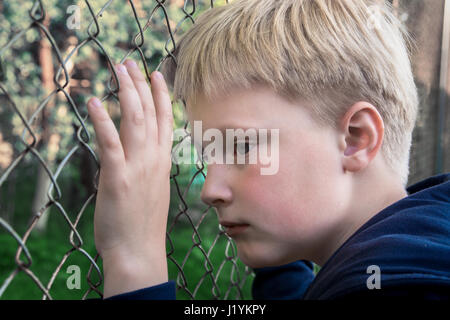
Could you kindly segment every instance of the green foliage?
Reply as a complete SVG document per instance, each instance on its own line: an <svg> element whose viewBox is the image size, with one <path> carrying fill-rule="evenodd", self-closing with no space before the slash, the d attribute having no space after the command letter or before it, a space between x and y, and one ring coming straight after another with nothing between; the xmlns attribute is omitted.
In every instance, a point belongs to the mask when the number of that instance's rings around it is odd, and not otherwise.
<svg viewBox="0 0 450 320"><path fill-rule="evenodd" d="M61 75L58 80L61 85L65 83L64 73L56 53L58 49L68 70L72 64L74 71L69 74L70 80L66 90L73 86L80 86L74 82L83 80L90 85L82 87L83 94L72 94L79 112L84 118L87 114L86 102L93 95L102 97L108 94L111 77L106 58L107 55L113 64L120 63L135 46L133 39L140 32L130 4L126 1L113 1L108 5L107 1L90 2L96 15L104 5L103 15L97 17L100 31L97 38L100 46L93 40L89 41L89 30L94 34L95 28L94 20L84 1L58 0L44 1L45 14L51 20L48 29L56 44L56 48L52 46L52 57L56 72L60 71ZM0 8L0 59L6 80L2 83L22 114L28 119L49 94L41 84L42 72L38 54L42 44L50 46L50 42L38 29L29 16L34 0L22 0L18 1L6 1ZM70 124L81 125L63 93L50 98L47 108L50 115L49 122L53 134L59 137L59 148L54 159L62 158L74 144L74 127ZM150 25L144 32L144 42L141 48L148 66L149 73L156 69L163 57L167 55L165 45L168 51L173 49L162 9L158 9L150 20ZM144 28L155 5L154 1L134 1L137 11L139 24ZM17 140L25 128L17 114L13 113L10 105L6 104L8 114L2 114L1 122L11 122L14 128L13 133ZM66 12L68 7L76 3L81 9L80 28L71 30L67 26L67 21L72 15ZM171 25L176 25L185 16L178 6L171 4L166 7ZM107 107L117 123L120 112L118 103L109 103ZM174 115L176 125L182 126L183 111L179 107ZM39 136L42 130L39 125L39 115L31 129ZM136 50L129 58L143 62ZM45 147L40 150L42 156L47 160L49 151ZM89 133L95 135L92 126L87 122ZM19 151L24 149L19 142L15 149ZM191 24L188 20L181 29L186 29ZM26 132L25 139L30 135Z"/></svg>

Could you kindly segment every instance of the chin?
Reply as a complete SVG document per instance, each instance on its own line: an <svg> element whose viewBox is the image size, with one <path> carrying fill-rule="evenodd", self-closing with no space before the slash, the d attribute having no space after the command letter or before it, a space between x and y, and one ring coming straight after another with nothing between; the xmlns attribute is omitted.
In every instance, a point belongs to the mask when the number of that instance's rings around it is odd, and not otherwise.
<svg viewBox="0 0 450 320"><path fill-rule="evenodd" d="M284 259L271 259L268 257L258 257L252 256L252 257L240 255L238 252L238 256L243 263L247 266L253 269L269 267L274 267L283 265L289 263L294 261L288 261Z"/></svg>
<svg viewBox="0 0 450 320"><path fill-rule="evenodd" d="M300 260L302 260L297 257L289 256L276 256L278 257L270 256L272 257L266 256L260 256L244 254L240 252L238 247L238 256L241 261L247 266L253 269L269 267L275 267L284 265Z"/></svg>

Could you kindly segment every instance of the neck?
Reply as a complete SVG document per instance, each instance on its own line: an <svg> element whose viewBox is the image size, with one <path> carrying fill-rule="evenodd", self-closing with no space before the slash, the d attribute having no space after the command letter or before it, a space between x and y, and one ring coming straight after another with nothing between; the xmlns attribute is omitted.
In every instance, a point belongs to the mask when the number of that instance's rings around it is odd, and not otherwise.
<svg viewBox="0 0 450 320"><path fill-rule="evenodd" d="M365 176L353 174L350 178L355 180L351 182L352 188L352 192L349 198L349 208L344 215L342 221L333 236L326 240L321 256L316 259L315 263L322 267L325 263L338 248L363 225L378 213L387 207L400 200L408 196L406 191L400 182L399 178L393 178L392 174L388 174L380 175L380 171L372 170L373 173L365 172Z"/></svg>

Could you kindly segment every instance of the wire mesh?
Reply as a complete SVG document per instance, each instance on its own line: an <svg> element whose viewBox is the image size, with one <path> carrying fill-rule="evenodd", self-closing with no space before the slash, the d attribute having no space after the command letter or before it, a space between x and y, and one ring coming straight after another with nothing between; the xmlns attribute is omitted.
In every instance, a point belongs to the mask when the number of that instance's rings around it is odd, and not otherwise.
<svg viewBox="0 0 450 320"><path fill-rule="evenodd" d="M6 246L15 247L14 268L6 268L4 261L0 263L0 298L4 297L19 274L25 274L38 289L43 299L53 299L52 290L61 277L72 255L81 254L88 263L89 269L85 280L89 286L80 298L102 297L103 278L100 257L94 248L92 235L84 241L80 231L80 224L92 224L92 214L96 193L99 164L92 135L92 126L88 117L85 103L89 95L96 94L103 88L102 101L107 102L110 114L117 116L117 76L112 66L130 57L138 61L150 81L150 63L156 70L165 59L174 59L171 53L175 49L177 36L195 22L194 16L216 5L226 5L228 1L202 1L128 0L125 11L115 10L115 6L125 1L81 1L74 9L80 9L83 28L76 33L50 23L55 7L41 0L19 1L22 6L29 6L28 15L23 17L24 28L11 23L6 38L0 33L0 78L1 132L8 132L3 141L0 132L0 143L9 146L0 150L0 174L0 186L6 193L0 204L0 248L1 253ZM169 267L169 278L176 278L178 299L245 299L244 288L250 286L254 273L237 258L235 245L219 225L214 208L201 206L196 200L199 196L199 188L205 177L206 166L200 162L187 168L173 163L171 175L171 202L167 233L167 256ZM34 262L30 247L33 233L38 234L44 220L56 217L63 221L61 228L67 240L67 251L58 258L59 263L47 267L50 273L44 276L33 270L33 266L44 261ZM31 102L25 100L24 88L17 88L10 74L17 71L25 74L25 81L32 82L27 77L25 66L10 66L16 52L27 53L33 57L30 63L40 70L35 87L46 93L32 97ZM37 191L45 192L44 200L28 212L30 219L25 223L17 223L15 217L23 206L14 203L20 184L28 184ZM102 25L105 16L129 21L129 33L120 33L120 49L105 44L109 29ZM69 167L76 168L90 181L74 189L64 190L70 179ZM39 169L47 185L19 180L25 171L25 162L34 166L34 175ZM148 50L148 42L153 41L155 33L163 34L165 39L160 49ZM56 116L64 112L71 116L70 120L57 125L62 128L56 135ZM185 129L186 135L179 143L190 136L187 120L180 120L177 125ZM82 194L84 198L77 211L70 204ZM89 52L89 57L98 57L81 61L76 58L83 50ZM0 5L0 14L10 5L18 1L7 0ZM15 119L11 128L6 128L6 114ZM33 199L19 195L20 202L30 204ZM95 171L86 170L85 165L91 161L95 164ZM31 33L37 38L28 45L24 44ZM46 62L44 55L46 49L52 58ZM107 71L107 77L100 78L100 71ZM177 12L178 19L171 17L170 12ZM44 74L49 62L51 72ZM8 259L2 252L2 260Z"/></svg>

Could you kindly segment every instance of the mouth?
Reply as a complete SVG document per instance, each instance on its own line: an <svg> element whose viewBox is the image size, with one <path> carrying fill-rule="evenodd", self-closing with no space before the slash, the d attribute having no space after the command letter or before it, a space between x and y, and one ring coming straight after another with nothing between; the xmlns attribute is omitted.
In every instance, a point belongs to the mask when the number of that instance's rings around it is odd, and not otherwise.
<svg viewBox="0 0 450 320"><path fill-rule="evenodd" d="M234 237L238 235L243 233L249 226L249 224L242 224L229 222L223 221L219 223L225 228L225 230L226 234L231 237Z"/></svg>

